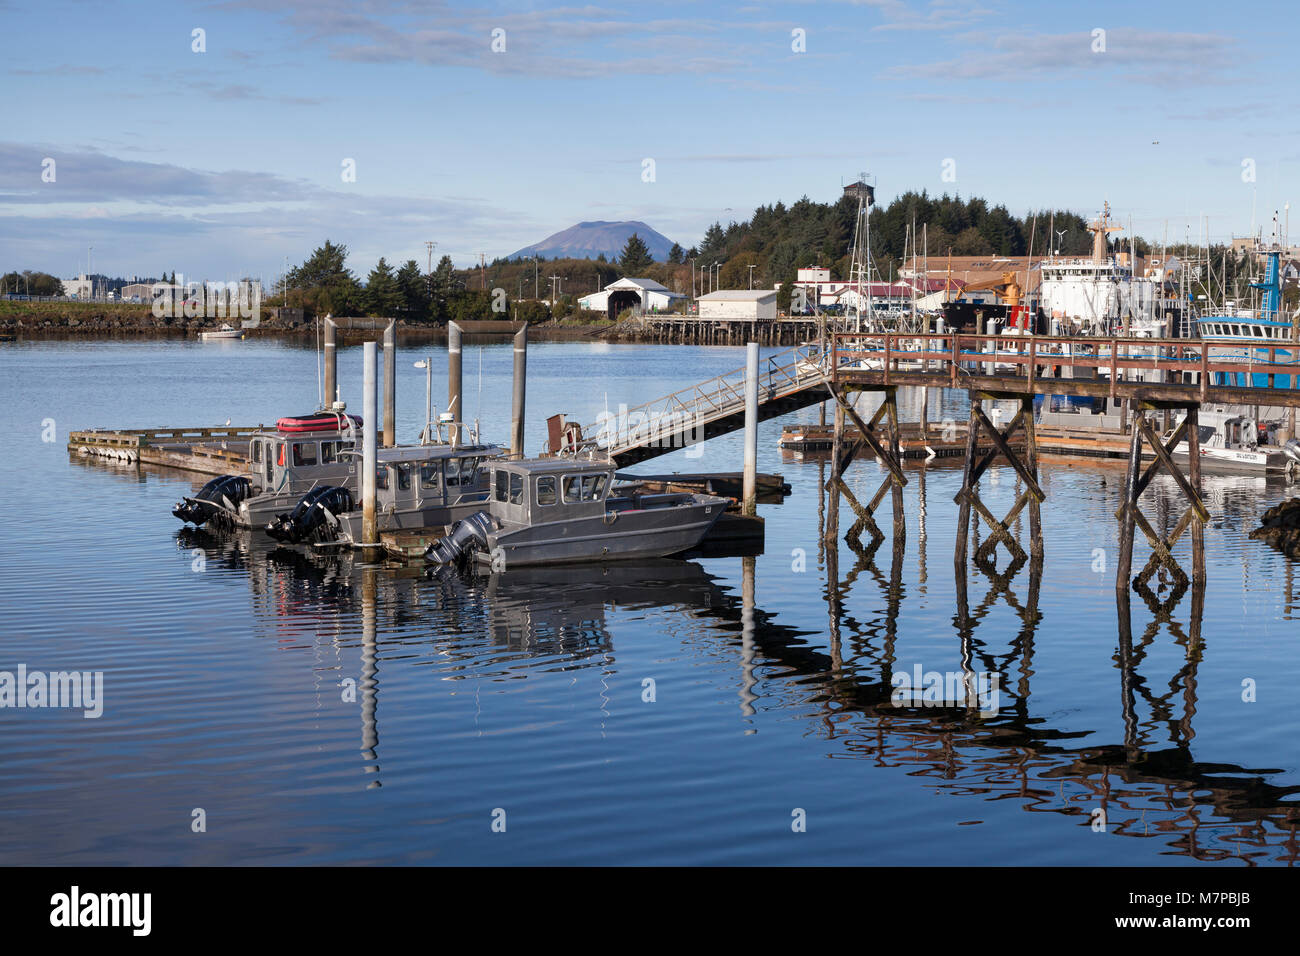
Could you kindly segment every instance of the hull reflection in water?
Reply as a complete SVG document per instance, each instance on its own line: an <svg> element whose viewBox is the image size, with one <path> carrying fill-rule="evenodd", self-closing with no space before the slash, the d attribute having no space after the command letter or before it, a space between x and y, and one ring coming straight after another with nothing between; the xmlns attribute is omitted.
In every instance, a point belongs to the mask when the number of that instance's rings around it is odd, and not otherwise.
<svg viewBox="0 0 1300 956"><path fill-rule="evenodd" d="M809 733L837 756L855 758L978 804L1015 800L1024 811L1058 816L1063 827L1089 826L1100 817L1110 835L1162 841L1166 852L1202 861L1297 863L1300 787L1270 783L1284 768L1198 760L1194 751L1197 669L1208 650L1201 634L1204 594L1190 590L1176 568L1163 570L1118 607L1113 715L1124 734L1108 741L1098 727L1071 725L1072 714L1045 717L1031 706L1043 561L1019 556L1001 560L975 536L973 565L957 578L953 639L965 671L997 675L1001 698L995 715L974 706L899 704L894 695L897 674L911 672L913 661L900 659L898 627L909 597L903 574L905 548L861 550L848 574L840 576L835 548L827 552L826 621L794 628L757 604L752 558L740 559L742 587L726 587L694 561L671 558L556 568L518 568L507 574L380 569L355 563L348 555L323 560L286 547L261 552L238 535L190 531L177 539L185 547L203 547L214 561L245 569L255 594L273 600L280 621L302 618L316 641L339 641L356 628L330 626L343 613L361 622L361 753L368 786L379 786L384 760L380 700L396 705L379 662L390 622L415 621L450 680L518 680L519 671L481 670L484 646L527 660L559 658L564 669L597 666L616 674L619 662L612 618L621 611L654 609L689 626L662 630L658 639L735 653L740 723L783 702L798 701ZM1206 482L1218 514L1231 520L1256 482ZM1174 674L1157 669L1151 650L1163 633L1183 652ZM1009 607L1021 623L1010 635L985 623L996 606ZM875 609L867 618L855 617L864 604ZM401 640L407 655L416 638ZM1171 520L1160 505L1157 520Z"/></svg>

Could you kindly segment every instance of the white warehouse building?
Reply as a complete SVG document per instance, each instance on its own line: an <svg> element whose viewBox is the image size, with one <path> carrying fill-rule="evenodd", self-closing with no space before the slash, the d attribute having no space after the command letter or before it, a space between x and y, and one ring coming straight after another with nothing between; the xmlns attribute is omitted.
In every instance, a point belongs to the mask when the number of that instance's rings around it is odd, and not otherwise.
<svg viewBox="0 0 1300 956"><path fill-rule="evenodd" d="M721 290L699 297L699 319L707 319L764 321L777 319L777 292L773 290Z"/></svg>
<svg viewBox="0 0 1300 956"><path fill-rule="evenodd" d="M631 308L641 313L667 311L677 302L687 297L678 293L672 292L656 281L644 278L624 277L604 287L602 291L579 298L578 303L582 309L605 312L612 319L625 309Z"/></svg>

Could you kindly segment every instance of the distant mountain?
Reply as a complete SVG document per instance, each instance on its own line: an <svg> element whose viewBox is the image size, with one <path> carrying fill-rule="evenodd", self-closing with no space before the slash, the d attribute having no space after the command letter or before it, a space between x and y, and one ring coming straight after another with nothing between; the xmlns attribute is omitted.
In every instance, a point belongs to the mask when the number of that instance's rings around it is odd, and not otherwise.
<svg viewBox="0 0 1300 956"><path fill-rule="evenodd" d="M643 222L637 221L610 222L606 221L580 222L512 254L507 258L514 259L538 255L550 258L563 257L595 259L601 252L610 260L616 259L621 253L629 237L635 233L645 242L652 257L659 262L667 261L673 242Z"/></svg>

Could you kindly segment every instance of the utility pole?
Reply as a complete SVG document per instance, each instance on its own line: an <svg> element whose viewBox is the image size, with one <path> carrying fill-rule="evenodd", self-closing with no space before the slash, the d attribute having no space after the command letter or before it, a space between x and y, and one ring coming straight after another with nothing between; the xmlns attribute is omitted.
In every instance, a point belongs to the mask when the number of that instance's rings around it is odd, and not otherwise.
<svg viewBox="0 0 1300 956"><path fill-rule="evenodd" d="M539 269L538 261L539 263L538 257L534 254L533 259L535 266L535 291L534 298L535 300L539 299L539 278L538 267Z"/></svg>
<svg viewBox="0 0 1300 956"><path fill-rule="evenodd" d="M485 253L480 251L480 268L482 285L483 291L487 291L487 286L485 268Z"/></svg>
<svg viewBox="0 0 1300 956"><path fill-rule="evenodd" d="M562 276L557 275L553 275L549 277L552 287L551 307L554 308L558 298L557 291L558 287L557 283L562 282Z"/></svg>
<svg viewBox="0 0 1300 956"><path fill-rule="evenodd" d="M753 272L755 265L751 264L748 266L749 272L749 289L752 290L752 280Z"/></svg>
<svg viewBox="0 0 1300 956"><path fill-rule="evenodd" d="M428 261L427 275L428 291L431 301L433 296L432 255L437 242L431 241L425 241L427 251Z"/></svg>

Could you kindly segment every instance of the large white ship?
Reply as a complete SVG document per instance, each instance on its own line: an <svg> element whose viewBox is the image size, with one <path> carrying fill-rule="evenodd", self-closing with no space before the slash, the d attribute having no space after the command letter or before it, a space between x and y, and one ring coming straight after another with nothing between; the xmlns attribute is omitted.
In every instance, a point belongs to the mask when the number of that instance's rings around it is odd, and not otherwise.
<svg viewBox="0 0 1300 956"><path fill-rule="evenodd" d="M1111 217L1108 202L1100 216L1088 226L1094 237L1092 256L1084 258L1049 257L1040 263L1039 304L1053 331L1062 334L1172 337L1182 334L1183 301L1177 292L1181 263L1175 258L1151 257L1140 272L1133 253L1108 254L1106 234L1122 229Z"/></svg>

